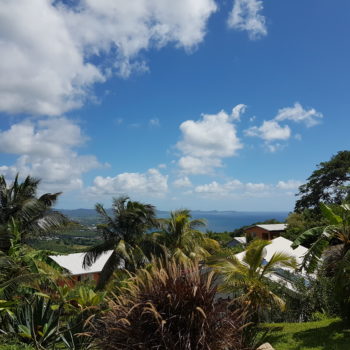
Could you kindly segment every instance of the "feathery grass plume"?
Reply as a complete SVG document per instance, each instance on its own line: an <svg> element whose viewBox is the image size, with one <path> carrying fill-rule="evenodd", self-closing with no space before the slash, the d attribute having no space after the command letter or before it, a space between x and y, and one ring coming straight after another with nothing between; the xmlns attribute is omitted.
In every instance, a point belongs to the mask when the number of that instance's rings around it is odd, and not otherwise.
<svg viewBox="0 0 350 350"><path fill-rule="evenodd" d="M156 260L149 269L140 270L130 278L126 286L109 300L109 309L101 319L92 322L94 331L90 334L96 339L97 346L106 350L119 349L133 349L202 350L222 350L226 349L237 350L244 350L243 335L246 324L246 312L241 308L234 310L230 309L226 300L217 299L216 288L216 274L212 271L201 271L197 262L180 263L172 261L165 261Z"/></svg>

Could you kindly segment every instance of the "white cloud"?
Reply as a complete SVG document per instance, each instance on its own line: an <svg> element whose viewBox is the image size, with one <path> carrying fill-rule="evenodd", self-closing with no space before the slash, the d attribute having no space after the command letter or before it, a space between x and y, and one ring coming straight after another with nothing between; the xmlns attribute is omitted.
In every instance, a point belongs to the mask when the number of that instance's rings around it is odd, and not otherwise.
<svg viewBox="0 0 350 350"><path fill-rule="evenodd" d="M264 198L264 197L269 198L276 196L290 195L291 191L297 189L301 183L295 180L279 181L276 185L272 184L258 183L251 183L253 182L243 183L236 179L223 183L219 183L215 180L210 183L201 185L195 187L193 192L203 197L215 199L216 198L228 197L237 198L255 197Z"/></svg>
<svg viewBox="0 0 350 350"><path fill-rule="evenodd" d="M247 190L250 191L260 191L267 190L269 187L269 185L262 183L252 183L250 182L245 185Z"/></svg>
<svg viewBox="0 0 350 350"><path fill-rule="evenodd" d="M311 127L316 125L320 123L320 119L323 119L323 114L319 112L312 108L308 110L304 109L300 103L296 102L293 107L289 107L283 108L279 110L275 120L279 121L290 120L299 123L305 123L306 127Z"/></svg>
<svg viewBox="0 0 350 350"><path fill-rule="evenodd" d="M204 114L199 121L187 120L180 125L180 129L182 133L182 139L177 143L177 147L183 154L179 161L179 166L185 173L200 174L210 173L216 167L222 166L221 158L236 156L237 151L243 147L236 133L236 129L232 122L232 117L228 115L225 111L221 111L213 115Z"/></svg>
<svg viewBox="0 0 350 350"><path fill-rule="evenodd" d="M231 117L234 121L235 120L239 121L240 119L241 113L242 115L245 111L247 107L245 104L238 104L232 109L231 113Z"/></svg>
<svg viewBox="0 0 350 350"><path fill-rule="evenodd" d="M291 130L288 125L287 125L283 127L277 122L273 120L268 120L270 121L264 121L262 125L260 127L254 126L244 131L247 136L256 136L261 138L266 141L282 140L286 140L290 138L291 134Z"/></svg>
<svg viewBox="0 0 350 350"><path fill-rule="evenodd" d="M234 0L232 10L229 17L228 22L229 27L238 30L243 31L247 31L250 39L257 39L263 36L267 35L267 30L265 22L265 17L260 13L263 9L263 2L260 0Z"/></svg>
<svg viewBox="0 0 350 350"><path fill-rule="evenodd" d="M244 186L239 180L232 180L223 184L219 184L218 182L214 181L208 184L200 185L195 187L194 191L197 193L208 195L222 196L226 196L231 195L233 191L240 189Z"/></svg>
<svg viewBox="0 0 350 350"><path fill-rule="evenodd" d="M66 191L83 187L82 174L94 168L102 166L93 155L78 155L74 148L82 145L86 141L86 137L83 135L79 126L66 118L54 118L49 120L25 121L12 125L10 129L4 131L0 131L0 152L10 154L14 154L19 156L14 164L10 165L2 165L0 168L1 172L7 177L12 177L18 172L23 176L30 175L42 179L42 188L54 191Z"/></svg>
<svg viewBox="0 0 350 350"><path fill-rule="evenodd" d="M151 168L145 173L123 173L119 174L114 177L107 177L97 176L93 182L93 186L88 188L87 191L90 195L97 196L105 196L103 195L113 196L123 194L132 195L146 195L152 197L159 197L164 195L168 189L168 176L162 174L156 169Z"/></svg>
<svg viewBox="0 0 350 350"><path fill-rule="evenodd" d="M71 109L80 107L88 96L93 85L98 82L102 82L116 73L126 77L135 69L147 70L145 63L137 60L139 53L152 47L160 48L169 43L187 50L195 48L205 37L207 20L218 8L213 0L180 0L176 1L142 0L127 1L121 0L82 0L70 3L73 7L66 6L62 1L33 0L2 1L0 9L0 49L1 53L0 68L0 111L11 113L27 113L39 115L59 115Z"/></svg>
<svg viewBox="0 0 350 350"><path fill-rule="evenodd" d="M217 159L205 157L200 158L196 157L188 156L184 156L179 159L178 164L182 172L186 173L187 174L207 174L212 172L214 168L221 167L222 167L222 163L220 159Z"/></svg>
<svg viewBox="0 0 350 350"><path fill-rule="evenodd" d="M297 190L302 184L302 182L301 181L293 180L290 180L286 181L279 181L276 186L278 189L285 190Z"/></svg>
<svg viewBox="0 0 350 350"><path fill-rule="evenodd" d="M192 185L191 181L190 180L187 176L186 176L179 178L174 181L173 184L176 187L191 187Z"/></svg>

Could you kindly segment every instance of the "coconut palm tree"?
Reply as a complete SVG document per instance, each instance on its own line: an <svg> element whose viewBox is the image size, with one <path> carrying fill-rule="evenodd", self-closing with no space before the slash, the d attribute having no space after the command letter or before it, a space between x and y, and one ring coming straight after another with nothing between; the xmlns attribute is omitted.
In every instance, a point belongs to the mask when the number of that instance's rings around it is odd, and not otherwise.
<svg viewBox="0 0 350 350"><path fill-rule="evenodd" d="M179 260L182 261L194 259L203 259L208 256L209 256L211 251L219 250L220 246L216 240L210 238L198 229L201 227L205 227L206 223L203 219L192 219L190 211L186 209L171 212L170 218L158 220L160 221L161 231L153 234L155 240L168 249L170 255Z"/></svg>
<svg viewBox="0 0 350 350"><path fill-rule="evenodd" d="M132 201L127 197L113 198L112 210L113 216L109 216L102 204L96 204L96 210L104 222L98 226L98 230L101 232L104 242L91 248L85 255L83 265L85 267L91 266L101 255L109 250L113 250L101 273L97 289L103 288L117 267L123 266L130 271L134 271L139 267L145 264L153 251L152 250L153 245L151 241L151 236L147 234L150 229L157 226L155 207L149 204L144 204L136 201Z"/></svg>
<svg viewBox="0 0 350 350"><path fill-rule="evenodd" d="M12 184L8 185L4 176L0 175L0 250L6 253L10 249L13 236L12 225L14 219L16 226L20 233L21 243L23 243L26 239L35 235L46 234L52 230L58 228L66 222L66 218L59 212L52 210L52 207L61 193L47 193L37 198L37 191L40 180L27 175L23 182L19 182L19 175L17 174Z"/></svg>
<svg viewBox="0 0 350 350"><path fill-rule="evenodd" d="M257 317L264 310L276 306L283 311L285 305L284 301L270 290L268 276L281 266L295 268L296 264L295 258L282 252L276 252L267 263L264 259L267 245L271 244L271 241L261 240L254 240L249 244L241 261L233 254L229 255L225 254L219 254L210 258L208 264L221 275L220 290L226 293L231 293L237 298L233 299L247 306L251 313Z"/></svg>

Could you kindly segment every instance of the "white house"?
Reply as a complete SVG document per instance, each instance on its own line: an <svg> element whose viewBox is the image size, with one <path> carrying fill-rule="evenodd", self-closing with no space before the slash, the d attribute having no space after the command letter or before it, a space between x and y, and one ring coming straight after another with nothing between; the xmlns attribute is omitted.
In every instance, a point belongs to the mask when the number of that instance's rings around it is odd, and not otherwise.
<svg viewBox="0 0 350 350"><path fill-rule="evenodd" d="M280 252L293 256L295 258L298 265L302 263L304 255L307 253L308 249L303 246L300 246L294 250L291 246L293 242L283 237L278 237L273 239L270 244L265 247L265 256L263 261L263 265L270 261L270 260L275 253ZM276 269L274 273L269 274L267 277L274 282L282 284L290 290L294 290L293 286L292 286L290 277L295 273L291 268L285 267L281 267ZM242 262L245 255L245 251L234 255ZM305 273L301 271L301 276L306 277Z"/></svg>
<svg viewBox="0 0 350 350"><path fill-rule="evenodd" d="M109 250L102 254L90 267L84 268L83 265L83 261L86 253L76 253L65 255L53 255L49 257L63 268L67 270L74 280L78 281L83 280L93 280L97 282L99 278L101 272L106 263L114 250Z"/></svg>

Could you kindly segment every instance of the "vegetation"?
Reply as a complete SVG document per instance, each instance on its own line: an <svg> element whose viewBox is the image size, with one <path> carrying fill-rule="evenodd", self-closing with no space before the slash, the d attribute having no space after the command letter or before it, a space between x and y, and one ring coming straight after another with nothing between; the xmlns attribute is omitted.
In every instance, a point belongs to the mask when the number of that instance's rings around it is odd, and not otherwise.
<svg viewBox="0 0 350 350"><path fill-rule="evenodd" d="M298 321L298 324L276 324L268 338L277 350L289 349L343 349L349 340L348 323L329 317L338 317L347 322L350 318L350 205L346 202L334 204L347 189L343 187L338 191L333 181L327 191L331 193L326 202L289 214L286 236L294 239L294 246L306 245L309 249L301 266L296 266L295 259L280 251L265 261L266 247L272 242L255 240L250 243L239 260L236 255L243 247L227 248L231 233L202 232L206 222L201 219L193 219L189 210L184 209L171 212L170 218L156 219L156 211L152 205L133 201L126 197L114 198L112 210L107 211L100 203L95 206L101 222L95 227L87 228L77 223L67 221L64 216L51 209L60 193L36 196L39 181L28 176L21 184L17 176L12 184L7 184L4 178L0 178L0 349L52 350L57 349L83 350L93 349L153 349L206 350L213 349L242 350L253 349L259 343L258 328L263 321ZM55 251L42 249L49 247L62 252L85 250L84 266L91 266L104 252L113 251L103 269L97 286L90 281L75 281L49 257ZM283 273L292 288L273 282L270 277L273 273ZM315 334L315 330L326 335L323 344ZM335 177L340 176L343 170L335 171ZM238 229L232 235L242 235ZM277 223L272 219L263 223ZM304 323L311 320L318 322Z"/></svg>
<svg viewBox="0 0 350 350"><path fill-rule="evenodd" d="M285 307L285 303L281 298L272 292L267 279L268 274L272 272L278 267L283 266L291 268L296 268L296 263L294 258L282 252L276 252L268 262L264 263L265 247L271 243L270 241L258 240L254 240L249 244L241 262L235 255L223 256L213 256L208 263L221 275L222 281L221 290L228 293L232 293L235 301L243 305L247 305L250 313L256 321L261 313L266 310L277 306L282 311Z"/></svg>
<svg viewBox="0 0 350 350"><path fill-rule="evenodd" d="M198 263L187 260L185 263L154 261L150 270L141 269L128 282L120 294L109 300L109 309L101 319L94 323L94 330L92 334L100 347L107 350L117 349L155 349L166 350L189 349L211 349L222 350L226 349L239 350L245 348L243 342L243 333L246 311L241 308L234 310L230 309L225 301L215 302L216 289L215 276L214 272L204 273L200 270Z"/></svg>
<svg viewBox="0 0 350 350"><path fill-rule="evenodd" d="M46 234L56 228L60 227L65 221L64 216L58 212L52 210L51 208L55 203L60 193L47 193L37 198L36 194L40 180L27 176L21 184L19 181L19 175L17 174L14 181L11 185L7 184L4 176L0 176L0 250L6 253L10 248L12 239L14 239L14 230L18 231L17 239L21 239L21 243L25 243L27 239L36 235L41 235Z"/></svg>
<svg viewBox="0 0 350 350"><path fill-rule="evenodd" d="M350 341L350 329L338 319L325 319L316 322L302 323L285 323L265 324L261 331L271 330L266 339L276 350L348 350Z"/></svg>
<svg viewBox="0 0 350 350"><path fill-rule="evenodd" d="M318 168L310 176L307 183L299 187L299 191L298 195L300 198L296 201L295 208L295 212L301 212L306 209L314 209L318 212L320 202L323 202L327 204L340 204L345 200L349 199L350 189L348 185L350 178L350 151L340 151L327 162L322 162L317 166Z"/></svg>
<svg viewBox="0 0 350 350"><path fill-rule="evenodd" d="M170 255L179 261L183 261L195 259L203 259L209 256L211 251L219 250L220 244L215 240L210 238L197 228L205 226L206 222L200 219L192 220L192 218L189 210L185 210L172 211L169 219L159 219L161 231L153 234L154 240L166 248Z"/></svg>
<svg viewBox="0 0 350 350"><path fill-rule="evenodd" d="M156 247L152 240L148 239L146 233L157 225L155 214L155 208L149 204L143 204L139 202L132 201L127 197L114 198L112 207L113 213L113 217L109 216L104 208L101 204L96 204L96 210L104 221L98 227L103 238L103 243L95 246L88 250L84 260L84 267L91 266L100 256L109 250L113 250L113 252L107 261L101 273L98 286L99 289L103 288L110 278L115 270L123 264L126 269L130 271L136 271L137 268L143 267Z"/></svg>
<svg viewBox="0 0 350 350"><path fill-rule="evenodd" d="M303 265L308 272L314 272L317 268L321 268L324 275L332 279L335 285L335 296L340 304L340 309L343 317L350 320L350 227L350 205L346 203L335 207L333 211L329 206L321 203L320 207L323 214L330 223L330 225L313 228L303 233L294 241L293 246L295 247L310 239L314 240L307 253L304 258Z"/></svg>

